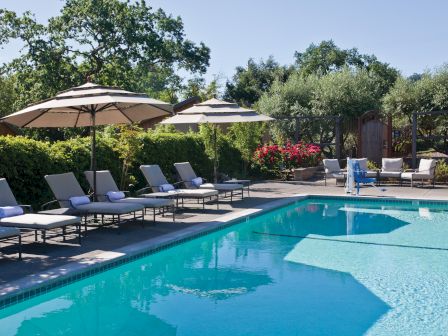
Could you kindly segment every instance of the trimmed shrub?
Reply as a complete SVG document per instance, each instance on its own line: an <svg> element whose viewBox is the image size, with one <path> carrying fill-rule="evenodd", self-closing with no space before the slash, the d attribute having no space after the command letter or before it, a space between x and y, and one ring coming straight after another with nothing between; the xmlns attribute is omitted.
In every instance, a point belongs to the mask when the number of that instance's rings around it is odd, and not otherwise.
<svg viewBox="0 0 448 336"><path fill-rule="evenodd" d="M23 137L0 137L0 177L6 177L19 203L33 205L35 210L39 210L42 204L51 200L53 196L43 177L48 174L62 173L72 171L78 179L85 191L89 190L84 175L84 171L90 168L90 138L77 138L53 143L38 141ZM196 134L142 132L140 136L143 143L142 149L137 155L136 163L129 172L137 182L137 187L141 187L146 184L138 166L142 164L158 164L171 182L175 180L175 172L173 164L177 162L189 161L199 176L211 179L213 170L212 163L205 153L204 144L200 135ZM121 164L116 148L116 140L112 138L99 136L97 143L97 170L109 169L119 185ZM241 154L226 140L221 150L220 171L236 177L241 171L242 163Z"/></svg>

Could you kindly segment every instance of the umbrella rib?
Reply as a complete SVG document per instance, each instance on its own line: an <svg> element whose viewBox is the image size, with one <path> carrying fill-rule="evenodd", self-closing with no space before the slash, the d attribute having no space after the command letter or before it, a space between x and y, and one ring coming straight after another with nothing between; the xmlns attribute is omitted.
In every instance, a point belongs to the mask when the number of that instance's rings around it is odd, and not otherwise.
<svg viewBox="0 0 448 336"><path fill-rule="evenodd" d="M51 109L45 109L47 110L42 110L37 116L33 118L29 121L21 126L22 127L26 127L31 123L38 119L39 118L45 113Z"/></svg>
<svg viewBox="0 0 448 336"><path fill-rule="evenodd" d="M119 108L117 104L113 104L113 107L114 105L116 109L117 107L117 111L118 110L127 118L130 123L133 123L133 121L125 114L123 110Z"/></svg>
<svg viewBox="0 0 448 336"><path fill-rule="evenodd" d="M75 122L74 127L77 127L78 122L80 117L81 111L82 110L78 110L78 112L77 117Z"/></svg>
<svg viewBox="0 0 448 336"><path fill-rule="evenodd" d="M149 103L136 103L136 104L128 106L127 108L123 109L124 110L131 109L129 108L134 108L135 106L142 105L148 105L153 107L157 109L160 109L171 114L172 114L172 112L162 107L159 107Z"/></svg>

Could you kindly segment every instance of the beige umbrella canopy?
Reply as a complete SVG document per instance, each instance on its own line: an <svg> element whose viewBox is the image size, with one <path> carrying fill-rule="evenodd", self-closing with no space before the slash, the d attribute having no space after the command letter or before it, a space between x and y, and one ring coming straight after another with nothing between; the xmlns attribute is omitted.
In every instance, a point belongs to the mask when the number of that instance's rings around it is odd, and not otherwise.
<svg viewBox="0 0 448 336"><path fill-rule="evenodd" d="M94 172L94 197L96 186L96 126L112 124L127 124L172 114L172 108L170 104L150 98L144 94L129 92L116 87L101 86L89 82L83 85L61 92L53 98L38 103L3 118L2 121L21 127L56 127L60 128L67 127L91 127L92 140L91 163L91 168Z"/></svg>
<svg viewBox="0 0 448 336"><path fill-rule="evenodd" d="M187 125L208 123L213 124L221 124L238 123L255 122L270 121L275 119L268 116L260 114L253 110L240 107L238 104L224 101L214 98L213 98L201 103L200 103L180 112L174 116L166 119L161 122L163 124L183 124ZM214 178L216 183L217 177L217 163L214 159ZM214 143L215 159L217 148L216 144L217 140L216 130L215 128L214 137Z"/></svg>
<svg viewBox="0 0 448 336"><path fill-rule="evenodd" d="M63 91L53 98L32 105L22 110L3 118L4 121L19 127L80 127L139 122L145 120L165 115L169 115L173 112L170 104L150 98L144 94L135 93L123 90L119 88L103 86L91 83L86 84Z"/></svg>
<svg viewBox="0 0 448 336"><path fill-rule="evenodd" d="M161 122L163 124L199 124L203 123L222 124L229 123L252 122L269 121L274 120L273 118L260 114L253 110L240 107L238 104L224 101L214 98L195 105L183 111L179 112L174 116L166 119Z"/></svg>

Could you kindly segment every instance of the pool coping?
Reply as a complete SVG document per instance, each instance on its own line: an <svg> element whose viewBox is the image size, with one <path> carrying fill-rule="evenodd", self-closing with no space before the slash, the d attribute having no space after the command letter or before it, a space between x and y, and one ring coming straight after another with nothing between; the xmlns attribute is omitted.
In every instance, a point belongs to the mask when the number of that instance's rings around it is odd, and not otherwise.
<svg viewBox="0 0 448 336"><path fill-rule="evenodd" d="M221 216L210 222L205 222L157 237L153 237L140 242L124 246L116 250L99 253L93 257L71 262L51 269L27 276L0 287L0 310L13 305L80 280L119 266L184 242L231 226L240 223L243 219L248 220L268 212L309 198L318 199L341 199L379 202L402 203L410 203L414 205L429 204L427 205L448 204L448 200L425 198L408 198L365 196L310 194L297 194L262 204L254 208L250 208Z"/></svg>

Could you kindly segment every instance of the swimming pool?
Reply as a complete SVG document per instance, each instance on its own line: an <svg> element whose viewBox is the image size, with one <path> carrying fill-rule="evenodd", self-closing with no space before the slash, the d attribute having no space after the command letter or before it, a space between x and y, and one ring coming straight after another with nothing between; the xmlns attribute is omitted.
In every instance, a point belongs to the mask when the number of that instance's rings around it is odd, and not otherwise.
<svg viewBox="0 0 448 336"><path fill-rule="evenodd" d="M233 226L189 241L1 310L0 315L0 335L256 335L443 335L448 333L448 206L433 204L419 204L310 198L270 212Z"/></svg>

